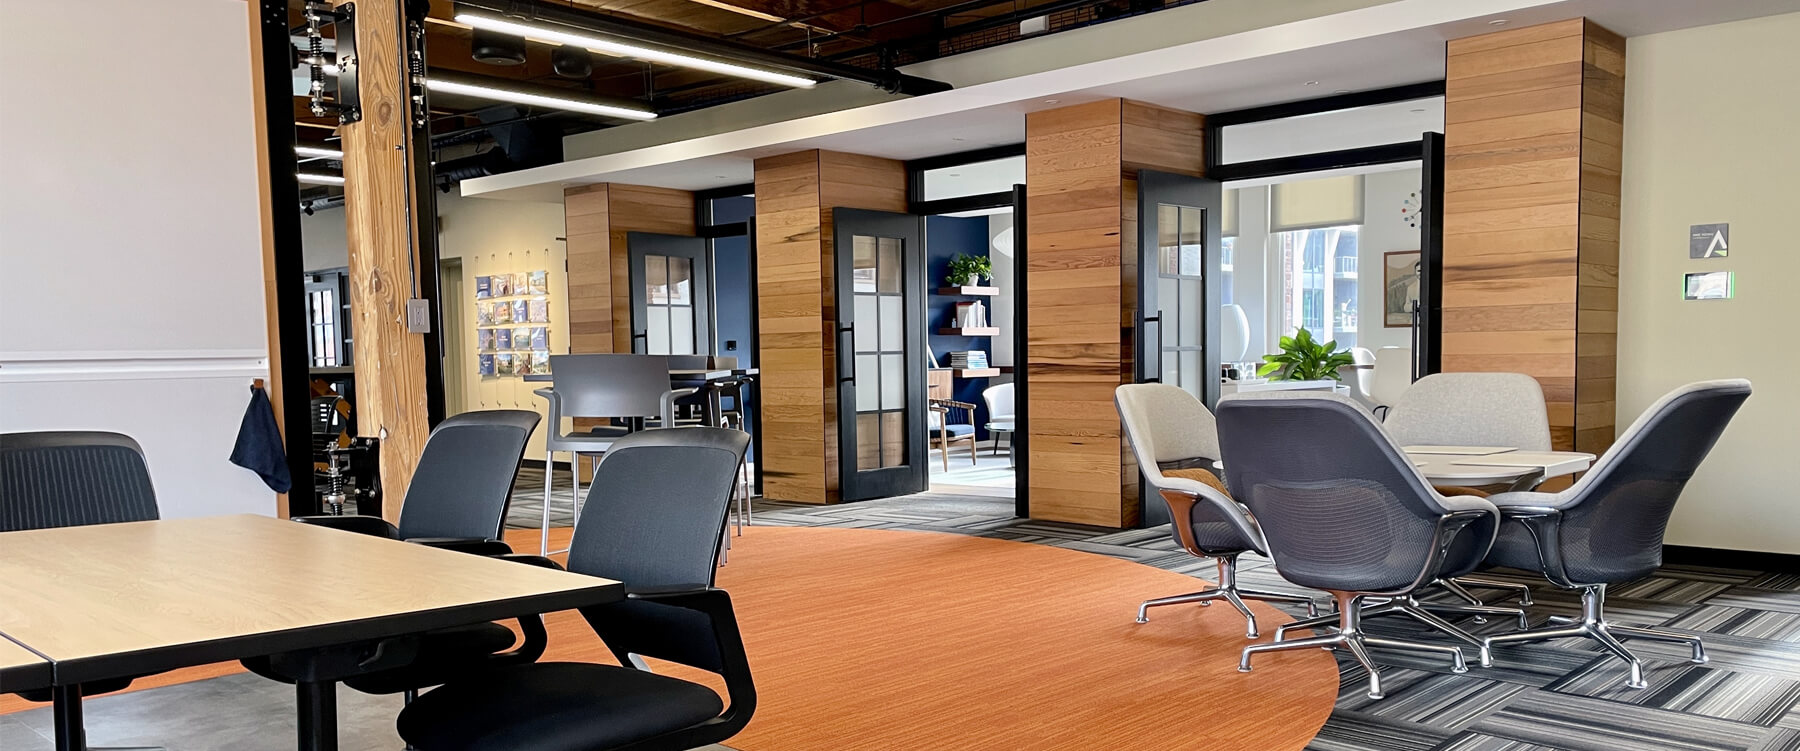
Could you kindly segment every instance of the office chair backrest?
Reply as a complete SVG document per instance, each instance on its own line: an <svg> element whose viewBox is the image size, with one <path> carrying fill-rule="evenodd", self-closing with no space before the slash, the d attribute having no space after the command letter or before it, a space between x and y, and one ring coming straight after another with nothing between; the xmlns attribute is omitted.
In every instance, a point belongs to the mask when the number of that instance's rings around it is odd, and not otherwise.
<svg viewBox="0 0 1800 751"><path fill-rule="evenodd" d="M1412 463L1366 409L1344 396L1317 392L1262 392L1226 397L1218 408L1218 426L1227 482L1236 500L1247 505L1260 527L1280 575L1298 585L1328 590L1389 591L1402 588L1421 576L1430 561L1439 518L1448 511Z"/></svg>
<svg viewBox="0 0 1800 751"><path fill-rule="evenodd" d="M623 581L629 592L704 588L712 585L727 512L750 437L746 432L708 427L643 430L615 441L598 465L588 500L577 523L569 555L569 570Z"/></svg>
<svg viewBox="0 0 1800 751"><path fill-rule="evenodd" d="M425 445L402 504L398 528L401 539L436 537L467 539L500 539L511 491L526 443L541 419L539 413L522 410L491 410L462 413L447 418L432 431Z"/></svg>
<svg viewBox="0 0 1800 751"><path fill-rule="evenodd" d="M133 439L118 433L94 431L50 431L0 434L0 532L72 526L152 520L159 518L154 490L140 446Z"/></svg>
<svg viewBox="0 0 1800 751"><path fill-rule="evenodd" d="M668 361L668 368L672 370L705 370L713 367L713 357L706 355L673 355L667 355Z"/></svg>
<svg viewBox="0 0 1800 751"><path fill-rule="evenodd" d="M1141 473L1153 492L1169 488L1204 495L1214 488L1201 488L1175 481L1163 474L1163 467L1184 466L1210 473L1211 460L1219 459L1219 442L1213 415L1196 397L1179 387L1167 384L1148 383L1120 385L1115 391L1115 402ZM1227 495L1219 493L1222 503L1208 501L1194 504L1188 518L1195 544L1202 550L1223 552L1257 548L1260 543L1253 527ZM1180 530L1172 525L1171 532L1178 544L1185 544Z"/></svg>
<svg viewBox="0 0 1800 751"><path fill-rule="evenodd" d="M1662 539L1673 508L1686 484L1751 393L1751 383L1745 379L1702 381L1672 390L1640 415L1582 478L1558 497L1567 498L1561 530L1561 547L1566 569L1572 581L1590 583L1618 582L1646 575L1661 565Z"/></svg>
<svg viewBox="0 0 1800 751"><path fill-rule="evenodd" d="M1392 405L1398 403L1405 391L1412 383L1413 358L1411 349L1394 347L1385 347L1375 351L1375 363L1367 395L1380 405Z"/></svg>
<svg viewBox="0 0 1800 751"><path fill-rule="evenodd" d="M1431 374L1411 384L1391 406L1382 426L1403 446L1426 445L1451 446L1503 446L1525 451L1550 451L1552 444L1544 395L1536 378L1518 373L1464 373Z"/></svg>
<svg viewBox="0 0 1800 751"><path fill-rule="evenodd" d="M551 355L551 361L556 399L561 417L609 417L614 418L655 417L661 415L663 395L671 389L668 356L627 354L580 354L576 355Z"/></svg>
<svg viewBox="0 0 1800 751"><path fill-rule="evenodd" d="M1014 383L1004 383L987 388L982 393L983 399L987 407L989 420L1010 419L1015 418Z"/></svg>

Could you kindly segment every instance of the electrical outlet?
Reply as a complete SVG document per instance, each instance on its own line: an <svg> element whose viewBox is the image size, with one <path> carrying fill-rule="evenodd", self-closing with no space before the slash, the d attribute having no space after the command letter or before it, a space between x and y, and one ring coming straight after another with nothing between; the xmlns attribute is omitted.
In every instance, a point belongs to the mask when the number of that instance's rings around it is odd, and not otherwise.
<svg viewBox="0 0 1800 751"><path fill-rule="evenodd" d="M428 300L415 298L406 301L406 321L408 333L425 334L431 332L430 309Z"/></svg>

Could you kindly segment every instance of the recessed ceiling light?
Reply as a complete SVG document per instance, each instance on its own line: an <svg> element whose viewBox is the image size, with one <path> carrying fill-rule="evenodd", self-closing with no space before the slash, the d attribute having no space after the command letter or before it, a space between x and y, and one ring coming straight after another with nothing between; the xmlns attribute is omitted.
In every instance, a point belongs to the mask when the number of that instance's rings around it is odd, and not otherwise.
<svg viewBox="0 0 1800 751"><path fill-rule="evenodd" d="M1345 94L1350 93L1350 90L1346 89L1337 89L1332 93L1337 94Z"/></svg>
<svg viewBox="0 0 1800 751"><path fill-rule="evenodd" d="M715 175L715 179L728 179L726 175Z"/></svg>
<svg viewBox="0 0 1800 751"><path fill-rule="evenodd" d="M1422 113L1426 112L1426 109L1422 108L1416 108L1409 110L1413 113Z"/></svg>
<svg viewBox="0 0 1800 751"><path fill-rule="evenodd" d="M1495 19L1488 22L1489 26L1503 26L1508 25L1509 21L1505 19Z"/></svg>
<svg viewBox="0 0 1800 751"><path fill-rule="evenodd" d="M959 173L948 173L949 178L950 177L959 177L962 175Z"/></svg>
<svg viewBox="0 0 1800 751"><path fill-rule="evenodd" d="M960 137L952 137L952 140L955 141L959 142L966 141L966 138Z"/></svg>
<svg viewBox="0 0 1800 751"><path fill-rule="evenodd" d="M1319 81L1314 80L1312 81L1306 81L1303 85L1310 86L1314 86L1319 85Z"/></svg>
<svg viewBox="0 0 1800 751"><path fill-rule="evenodd" d="M1058 99L1047 99L1042 101L1047 104L1056 104L1061 101Z"/></svg>

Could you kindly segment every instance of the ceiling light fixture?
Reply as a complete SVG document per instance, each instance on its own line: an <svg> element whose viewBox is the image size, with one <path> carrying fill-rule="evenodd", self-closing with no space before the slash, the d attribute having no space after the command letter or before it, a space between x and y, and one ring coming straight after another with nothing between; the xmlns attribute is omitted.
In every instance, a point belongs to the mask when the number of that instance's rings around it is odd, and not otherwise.
<svg viewBox="0 0 1800 751"><path fill-rule="evenodd" d="M1494 26L1503 26L1508 25L1509 21L1505 19L1495 19L1489 21L1487 25Z"/></svg>
<svg viewBox="0 0 1800 751"><path fill-rule="evenodd" d="M575 45L600 53L687 68L799 88L811 88L817 83L810 78L659 49L640 46L602 37L542 25L521 23L494 14L458 9L453 20L478 29L512 34L549 43Z"/></svg>
<svg viewBox="0 0 1800 751"><path fill-rule="evenodd" d="M586 95L580 92L552 87L509 82L505 88L489 84L487 80L469 77L446 71L432 71L425 80L426 88L434 92L474 97L631 120L651 120L657 117L657 112L619 100L612 100Z"/></svg>
<svg viewBox="0 0 1800 751"><path fill-rule="evenodd" d="M345 185L345 178L341 176L317 173L308 173L302 172L296 174L297 180L302 183L318 185Z"/></svg>
<svg viewBox="0 0 1800 751"><path fill-rule="evenodd" d="M1314 80L1312 81L1307 81L1303 84L1306 86L1317 86L1321 82Z"/></svg>
<svg viewBox="0 0 1800 751"><path fill-rule="evenodd" d="M317 158L341 160L345 154L340 150L317 146L301 145L295 145L296 155L300 157Z"/></svg>
<svg viewBox="0 0 1800 751"><path fill-rule="evenodd" d="M1058 99L1045 99L1043 103L1050 104L1056 104L1061 101Z"/></svg>

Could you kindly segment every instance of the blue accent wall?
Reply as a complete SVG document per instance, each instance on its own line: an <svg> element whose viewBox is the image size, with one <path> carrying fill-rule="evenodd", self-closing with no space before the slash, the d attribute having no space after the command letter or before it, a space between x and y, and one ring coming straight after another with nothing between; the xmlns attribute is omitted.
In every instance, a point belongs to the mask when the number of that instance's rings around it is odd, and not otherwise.
<svg viewBox="0 0 1800 751"><path fill-rule="evenodd" d="M993 355L992 338L939 335L936 330L953 326L956 303L979 300L989 308L989 320L993 321L992 298L940 295L935 290L946 286L945 277L951 260L959 254L989 256L989 232L987 216L963 217L929 216L925 221L927 307L926 320L929 347L941 365L949 367L949 352L980 349ZM966 379L952 379L953 399L977 405L974 420L978 438L984 440L988 438L985 425L989 416L980 393L990 385L990 378Z"/></svg>

